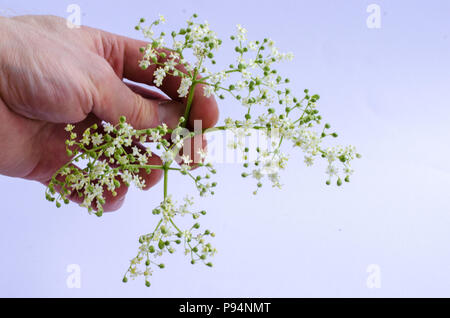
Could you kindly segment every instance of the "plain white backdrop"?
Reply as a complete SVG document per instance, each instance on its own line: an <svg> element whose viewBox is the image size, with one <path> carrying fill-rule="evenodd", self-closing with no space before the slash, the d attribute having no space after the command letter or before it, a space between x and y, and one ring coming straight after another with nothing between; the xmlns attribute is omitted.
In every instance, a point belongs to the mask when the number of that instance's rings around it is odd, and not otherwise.
<svg viewBox="0 0 450 318"><path fill-rule="evenodd" d="M340 135L339 143L353 143L364 156L354 166L356 171L351 183L341 188L325 186L324 166L305 167L301 154L293 151L287 172L282 174L283 190L263 188L258 196L251 195L254 184L240 178L240 165L224 164L217 166L219 186L214 197L196 200L196 206L209 212L201 223L216 232L215 245L219 251L212 269L200 265L192 266L183 255L174 255L165 260L166 269L155 272L150 289L139 280L123 284L121 279L138 246L137 237L153 228L156 221L150 212L162 197L161 184L148 192L130 191L123 208L118 212L96 218L74 204L58 210L44 199L44 187L37 183L0 176L2 202L0 217L0 296L75 297L81 296L196 297L242 297L356 296L360 297L401 296L450 296L450 272L449 143L450 95L448 76L450 68L450 3L446 1L176 1L44 1L0 0L2 14L51 14L66 17L68 4L76 3L82 10L82 24L133 37L141 36L132 28L141 16L151 19L161 13L167 17L167 31L180 26L195 11L221 36L227 39L238 22L248 29L249 38L273 37L281 50L295 52L294 61L281 67L281 71L291 79L292 87L301 92L305 87L321 95L320 106L322 115ZM180 177L172 177L169 190L181 199L185 193L195 193L192 184ZM367 28L367 7L374 3L381 8L381 28ZM68 288L66 282L70 264L77 264L81 270L81 288ZM221 120L228 116L242 116L242 107L226 99L221 105ZM233 48L224 46L218 62L226 66L234 59ZM377 285L373 289L373 275L379 273Z"/></svg>

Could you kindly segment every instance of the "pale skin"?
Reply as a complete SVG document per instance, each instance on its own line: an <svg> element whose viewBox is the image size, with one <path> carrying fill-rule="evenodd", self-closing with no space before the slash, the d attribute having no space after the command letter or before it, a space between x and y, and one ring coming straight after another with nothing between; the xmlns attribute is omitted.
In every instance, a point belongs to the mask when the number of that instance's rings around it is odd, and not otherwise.
<svg viewBox="0 0 450 318"><path fill-rule="evenodd" d="M124 79L153 86L153 67L143 71L138 64L141 54L138 49L147 43L87 27L69 28L64 19L52 16L20 16L12 18L0 18L0 150L0 174L37 181L46 185L56 171L70 159L65 152L65 141L68 135L64 128L66 123L76 123L76 132L80 135L88 127L95 123L100 124L102 120L115 124L123 114L128 122L137 129L149 128L164 123L173 128L184 113L186 100L178 98L179 77L167 77L160 88L168 97L133 84L125 84ZM214 126L218 117L218 107L213 97L203 97L201 85L197 85L191 110L188 127L192 125L194 120L201 120L203 129ZM124 185L117 190L117 196L106 195L105 211L117 210L123 203L128 188ZM161 171L155 170L144 175L147 190L161 179ZM160 165L162 161L155 155L149 159L149 164ZM73 200L79 202L74 195Z"/></svg>

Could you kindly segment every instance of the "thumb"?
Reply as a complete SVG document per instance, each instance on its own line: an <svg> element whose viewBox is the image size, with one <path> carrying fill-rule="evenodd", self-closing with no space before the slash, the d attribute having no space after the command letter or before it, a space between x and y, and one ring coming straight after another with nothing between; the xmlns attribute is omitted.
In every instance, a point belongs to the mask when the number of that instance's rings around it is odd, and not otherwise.
<svg viewBox="0 0 450 318"><path fill-rule="evenodd" d="M111 75L105 82L101 83L97 86L97 97L94 102L93 113L100 119L114 124L118 124L120 116L125 116L128 123L136 129L142 129L155 127L164 123L171 128L176 126L181 115L182 115L184 106L180 103L175 101L164 99L149 99L142 96L152 96L152 93L144 94L146 90L143 88L137 93L131 89L111 70Z"/></svg>

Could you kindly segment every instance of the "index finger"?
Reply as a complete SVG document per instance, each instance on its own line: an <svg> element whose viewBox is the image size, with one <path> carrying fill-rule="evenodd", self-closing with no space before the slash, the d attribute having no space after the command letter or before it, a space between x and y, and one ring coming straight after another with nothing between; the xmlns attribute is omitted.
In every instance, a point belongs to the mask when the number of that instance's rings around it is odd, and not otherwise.
<svg viewBox="0 0 450 318"><path fill-rule="evenodd" d="M111 38L106 42L115 43L122 50L118 50L113 54L118 54L119 56L112 57L108 60L116 61L116 67L122 67L122 76L130 80L148 85L155 86L154 79L154 72L159 66L152 64L144 71L139 64L143 56L139 48L146 47L148 42L133 39L108 33L104 35ZM213 96L207 97L203 95L203 84L196 84L194 91L194 95L188 124L191 129L194 124L194 120L201 120L203 129L212 127L217 123L218 117L218 105ZM167 75L159 88L172 99L181 102L186 106L186 97L180 98L177 91L181 82L181 77L171 75ZM180 70L184 70L182 64Z"/></svg>

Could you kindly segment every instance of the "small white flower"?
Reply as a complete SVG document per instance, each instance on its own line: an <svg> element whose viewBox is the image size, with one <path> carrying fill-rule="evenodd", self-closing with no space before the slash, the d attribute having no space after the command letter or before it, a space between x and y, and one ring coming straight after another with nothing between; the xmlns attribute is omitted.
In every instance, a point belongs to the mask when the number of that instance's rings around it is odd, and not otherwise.
<svg viewBox="0 0 450 318"><path fill-rule="evenodd" d="M354 171L353 169L347 166L344 168L344 173L347 175L352 175Z"/></svg>
<svg viewBox="0 0 450 318"><path fill-rule="evenodd" d="M255 51L253 50L257 50L257 46L255 42L254 41L250 41L248 44L249 49Z"/></svg>
<svg viewBox="0 0 450 318"><path fill-rule="evenodd" d="M287 52L285 56L288 61L292 61L294 57L294 54L291 52Z"/></svg>
<svg viewBox="0 0 450 318"><path fill-rule="evenodd" d="M141 60L139 63L139 67L145 70L151 65L150 61L145 59Z"/></svg>
<svg viewBox="0 0 450 318"><path fill-rule="evenodd" d="M204 96L206 97L210 97L214 92L214 87L210 85L205 85L204 88Z"/></svg>
<svg viewBox="0 0 450 318"><path fill-rule="evenodd" d="M112 133L114 129L114 127L111 123L105 122L104 124L103 122L103 127L106 133Z"/></svg>
<svg viewBox="0 0 450 318"><path fill-rule="evenodd" d="M176 63L175 59L171 59L167 60L164 64L164 69L166 72L174 70L176 65L177 65L177 61Z"/></svg>
<svg viewBox="0 0 450 318"><path fill-rule="evenodd" d="M333 165L328 165L326 173L327 174L330 176L332 176L337 175L338 171L337 167L336 167Z"/></svg>
<svg viewBox="0 0 450 318"><path fill-rule="evenodd" d="M139 154L138 158L138 162L142 165L146 165L148 160L147 156L143 154Z"/></svg>
<svg viewBox="0 0 450 318"><path fill-rule="evenodd" d="M246 86L246 85L243 81L239 81L235 84L237 85L235 86L237 90L241 90L245 88Z"/></svg>
<svg viewBox="0 0 450 318"><path fill-rule="evenodd" d="M183 77L185 78L182 78L180 86L178 90L177 91L179 95L180 98L187 96L187 95L192 84L192 82L191 78L187 77Z"/></svg>
<svg viewBox="0 0 450 318"><path fill-rule="evenodd" d="M81 140L81 144L82 143L86 145L89 145L90 143L90 136L86 134L85 134Z"/></svg>
<svg viewBox="0 0 450 318"><path fill-rule="evenodd" d="M115 151L115 147L113 146L111 146L106 149L106 153L109 157L110 156L114 155Z"/></svg>
<svg viewBox="0 0 450 318"><path fill-rule="evenodd" d="M313 157L311 156L305 156L304 159L305 164L308 166L309 166L313 165L314 161Z"/></svg>
<svg viewBox="0 0 450 318"><path fill-rule="evenodd" d="M100 145L103 141L103 139L102 134L94 134L91 139L92 139L92 143L95 147L96 146Z"/></svg>
<svg viewBox="0 0 450 318"><path fill-rule="evenodd" d="M247 30L244 28L239 24L237 26L238 32L237 36L238 40L243 42L246 41L246 36Z"/></svg>
<svg viewBox="0 0 450 318"><path fill-rule="evenodd" d="M157 87L161 86L164 79L166 75L166 71L162 68L158 68L154 73L154 81L153 81Z"/></svg>
<svg viewBox="0 0 450 318"><path fill-rule="evenodd" d="M260 180L263 176L263 174L262 174L260 169L256 169L252 171L252 175L255 179Z"/></svg>
<svg viewBox="0 0 450 318"><path fill-rule="evenodd" d="M142 32L144 36L144 37L148 38L152 38L154 34L154 32L150 27L148 28L144 28L143 27Z"/></svg>
<svg viewBox="0 0 450 318"><path fill-rule="evenodd" d="M139 149L135 146L132 147L132 152L133 156L137 157L138 156L140 155Z"/></svg>
<svg viewBox="0 0 450 318"><path fill-rule="evenodd" d="M190 156L188 155L182 155L181 157L181 161L182 160L184 164L188 165L193 162L190 158Z"/></svg>
<svg viewBox="0 0 450 318"><path fill-rule="evenodd" d="M162 136L160 135L159 131L155 130L152 130L150 136L151 134L151 138L153 142L159 142Z"/></svg>
<svg viewBox="0 0 450 318"><path fill-rule="evenodd" d="M167 150L163 152L161 156L161 161L162 159L163 163L168 163L173 161L174 157L174 153L172 151L168 150Z"/></svg>
<svg viewBox="0 0 450 318"><path fill-rule="evenodd" d="M199 149L197 152L198 156L199 154L200 160L204 160L205 159L207 155L206 151L202 148L203 149Z"/></svg>
<svg viewBox="0 0 450 318"><path fill-rule="evenodd" d="M131 184L133 179L133 177L129 171L127 170L126 169L122 175L121 173L121 177L123 181L129 184Z"/></svg>

